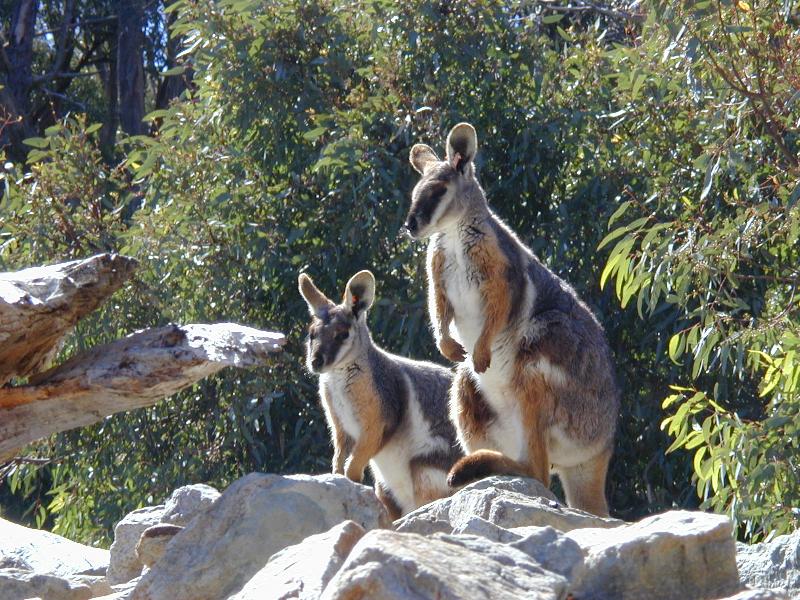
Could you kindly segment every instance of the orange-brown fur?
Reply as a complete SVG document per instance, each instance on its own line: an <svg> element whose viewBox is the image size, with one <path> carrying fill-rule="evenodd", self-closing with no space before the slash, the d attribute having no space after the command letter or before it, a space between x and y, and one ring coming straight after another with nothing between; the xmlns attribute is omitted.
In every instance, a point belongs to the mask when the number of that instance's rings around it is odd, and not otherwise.
<svg viewBox="0 0 800 600"><path fill-rule="evenodd" d="M464 366L458 367L451 392L451 418L470 449L485 448L490 448L491 446L486 437L486 429L488 424L494 417L490 408L485 401L472 378L469 370Z"/></svg>
<svg viewBox="0 0 800 600"><path fill-rule="evenodd" d="M550 463L546 431L552 419L553 409L553 396L549 386L542 375L538 373L526 373L527 363L523 360L518 359L515 364L514 375L512 384L519 398L524 428L528 435L527 443L528 449L528 463L532 476L539 480L547 487L550 483Z"/></svg>
<svg viewBox="0 0 800 600"><path fill-rule="evenodd" d="M381 449L384 439L384 422L381 417L377 391L370 375L363 373L352 382L350 389L350 396L358 419L362 428L360 437L354 442L351 454L345 465L345 474L349 479L359 482L363 480L364 471L368 463Z"/></svg>
<svg viewBox="0 0 800 600"><path fill-rule="evenodd" d="M510 311L510 295L505 273L508 268L508 264L494 237L488 237L477 245L477 249L473 251L475 256L474 261L482 276L480 291L483 302L485 318L483 329L473 352L473 364L476 372L484 373L491 363L491 348L496 335L508 325L508 318Z"/></svg>
<svg viewBox="0 0 800 600"><path fill-rule="evenodd" d="M435 300L434 304L435 312L432 318L436 320L438 329L441 333L441 338L438 343L438 347L443 356L454 362L460 362L464 360L465 356L464 348L450 336L449 327L453 319L453 308L445 293L442 281L444 269L444 254L440 250L433 254L431 265L431 276Z"/></svg>

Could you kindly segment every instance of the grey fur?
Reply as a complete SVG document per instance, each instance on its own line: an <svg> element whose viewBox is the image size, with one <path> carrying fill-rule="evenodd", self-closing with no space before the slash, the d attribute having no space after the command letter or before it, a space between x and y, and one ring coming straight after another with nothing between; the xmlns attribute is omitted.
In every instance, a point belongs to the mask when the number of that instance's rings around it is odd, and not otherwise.
<svg viewBox="0 0 800 600"><path fill-rule="evenodd" d="M367 315L375 291L349 286L343 303L326 305L324 311L313 311L307 342L307 363L310 370L323 374L333 374L345 381L341 392L330 385L325 389L329 398L338 393L349 395L368 378L380 411L381 449L394 440L405 438L414 441L421 433L416 431L409 405L413 393L419 408L420 415L440 450L430 451L426 449L408 457L408 468L412 473L420 467L439 469L445 473L463 454L457 441L455 429L448 417L448 396L453 377L452 371L434 363L412 360L387 352L376 345L372 339L367 323ZM383 481L382 492L387 503L399 505L393 481ZM350 435L346 435L344 451L349 452L355 442ZM352 302L350 294L368 297L368 303ZM338 399L342 404L352 404L351 396ZM333 432L334 423L328 422ZM301 278L301 291L305 288ZM341 337L346 331L347 339ZM306 282L305 291L310 290Z"/></svg>

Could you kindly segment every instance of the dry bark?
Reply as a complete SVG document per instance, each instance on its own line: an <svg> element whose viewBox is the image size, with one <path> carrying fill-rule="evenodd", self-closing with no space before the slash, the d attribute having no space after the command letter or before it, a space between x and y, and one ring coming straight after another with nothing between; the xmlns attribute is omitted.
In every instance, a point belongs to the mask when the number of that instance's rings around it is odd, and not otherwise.
<svg viewBox="0 0 800 600"><path fill-rule="evenodd" d="M29 385L0 388L0 461L7 459L27 443L54 433L99 422L107 415L151 405L212 374L227 366L246 367L263 365L269 354L278 351L285 341L283 334L267 332L229 323L209 325L200 324L180 326L173 325L142 331L108 344L96 347L46 372L32 378Z"/></svg>
<svg viewBox="0 0 800 600"><path fill-rule="evenodd" d="M48 367L66 334L70 332L78 320L93 311L119 288L131 275L137 263L134 259L118 255L102 254L90 258L54 265L33 268L11 273L0 273L0 387L15 376L23 377L35 374Z"/></svg>

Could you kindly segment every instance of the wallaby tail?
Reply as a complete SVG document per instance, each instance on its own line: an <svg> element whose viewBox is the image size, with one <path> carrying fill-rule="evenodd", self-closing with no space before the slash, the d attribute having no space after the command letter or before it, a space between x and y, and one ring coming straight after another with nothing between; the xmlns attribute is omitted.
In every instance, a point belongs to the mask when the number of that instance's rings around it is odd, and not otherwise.
<svg viewBox="0 0 800 600"><path fill-rule="evenodd" d="M530 468L526 465L510 458L499 452L491 450L479 450L462 458L454 464L449 473L447 481L450 487L459 487L492 475L514 475L526 477L532 477Z"/></svg>

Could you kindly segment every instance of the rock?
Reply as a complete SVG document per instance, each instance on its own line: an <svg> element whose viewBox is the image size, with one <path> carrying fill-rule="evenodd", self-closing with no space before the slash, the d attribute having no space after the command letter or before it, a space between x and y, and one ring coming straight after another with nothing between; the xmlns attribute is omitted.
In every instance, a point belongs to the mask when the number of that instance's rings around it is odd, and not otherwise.
<svg viewBox="0 0 800 600"><path fill-rule="evenodd" d="M119 522L115 528L115 538L110 550L110 563L107 575L108 581L111 585L121 584L139 576L143 566L136 549L144 532L151 527L162 523L183 526L189 523L196 515L210 507L220 495L216 489L203 483L178 487L170 496L164 505L141 508L130 513ZM166 540L153 540L145 542L145 553L150 557L149 551L159 552L158 545ZM167 530L158 530L163 533Z"/></svg>
<svg viewBox="0 0 800 600"><path fill-rule="evenodd" d="M773 588L800 595L800 529L788 535L779 536L768 542L750 545L742 544L737 544L737 552L736 561L742 583L755 588Z"/></svg>
<svg viewBox="0 0 800 600"><path fill-rule="evenodd" d="M569 579L574 578L576 570L582 567L583 561L583 552L576 542L567 538L558 531L551 527L524 527L509 529L504 529L477 516L473 516L453 529L453 534L460 534L477 535L501 543L507 544L511 547L523 551L548 570L563 575Z"/></svg>
<svg viewBox="0 0 800 600"><path fill-rule="evenodd" d="M582 511L566 507L555 500L555 496L535 479L500 477L490 477L465 487L449 497L432 502L412 512L395 522L396 531L426 535L438 532L451 533L472 517L477 516L491 523L506 529L525 526L551 527L564 532L583 527L617 527L623 523L618 520L598 517Z"/></svg>
<svg viewBox="0 0 800 600"><path fill-rule="evenodd" d="M181 487L175 490L166 502L162 522L174 525L186 526L193 517L213 504L220 496L220 492L213 487L203 484L194 484Z"/></svg>
<svg viewBox="0 0 800 600"><path fill-rule="evenodd" d="M735 562L735 548L730 520L724 516L699 512L671 511L666 513L646 518L639 522L612 529L576 529L565 534L567 538L574 540L585 551L585 569L572 583L570 592L582 600L613 598L645 598L649 600L670 599L711 599L735 593L741 588Z"/></svg>
<svg viewBox="0 0 800 600"><path fill-rule="evenodd" d="M239 593L229 598L229 600L261 600L265 598L296 598L300 600L315 600L319 598L328 583L342 565L352 549L365 533L364 528L352 521L346 521L326 532L308 537L301 543L285 548L272 556L269 561L244 587Z"/></svg>
<svg viewBox="0 0 800 600"><path fill-rule="evenodd" d="M720 600L791 600L788 594L780 591L760 589L747 589L736 594Z"/></svg>
<svg viewBox="0 0 800 600"><path fill-rule="evenodd" d="M161 523L147 528L142 534L135 548L136 554L140 562L143 566L150 567L158 561L164 553L167 545L177 533L184 529L180 526Z"/></svg>
<svg viewBox="0 0 800 600"><path fill-rule="evenodd" d="M152 526L160 523L166 508L162 505L134 510L125 516L116 526L114 532L114 541L110 548L110 562L106 576L109 584L113 585L124 583L140 575L143 566L138 557L135 549L143 532Z"/></svg>
<svg viewBox="0 0 800 600"><path fill-rule="evenodd" d="M48 600L87 600L92 597L92 588L88 585L73 581L68 578L49 574L35 573L27 570L13 569L0 569L0 597L4 600L21 600L38 597Z"/></svg>
<svg viewBox="0 0 800 600"><path fill-rule="evenodd" d="M437 534L430 539L414 534L377 530L368 533L358 542L339 571L326 587L322 600L381 600L419 598L436 598L440 600L483 599L497 600L526 598L547 599L563 598L566 592L567 582L565 578L544 569L528 556L519 550L475 536L454 536Z"/></svg>
<svg viewBox="0 0 800 600"><path fill-rule="evenodd" d="M139 577L138 577L126 583L112 586L112 592L103 596L94 597L93 600L130 600L133 594L134 590L140 579Z"/></svg>
<svg viewBox="0 0 800 600"><path fill-rule="evenodd" d="M170 542L163 557L142 577L133 594L134 600L199 600L225 598L239 591L266 563L273 554L286 547L300 542L308 536L326 531L345 520L353 520L366 530L391 525L388 515L372 489L337 475L301 475L287 476L253 473L232 484L213 505L193 520Z"/></svg>
<svg viewBox="0 0 800 600"><path fill-rule="evenodd" d="M98 575L104 572L109 562L109 554L107 550L94 548L77 543L50 532L32 529L0 519L0 569L14 569L52 575L64 578L79 575Z"/></svg>

